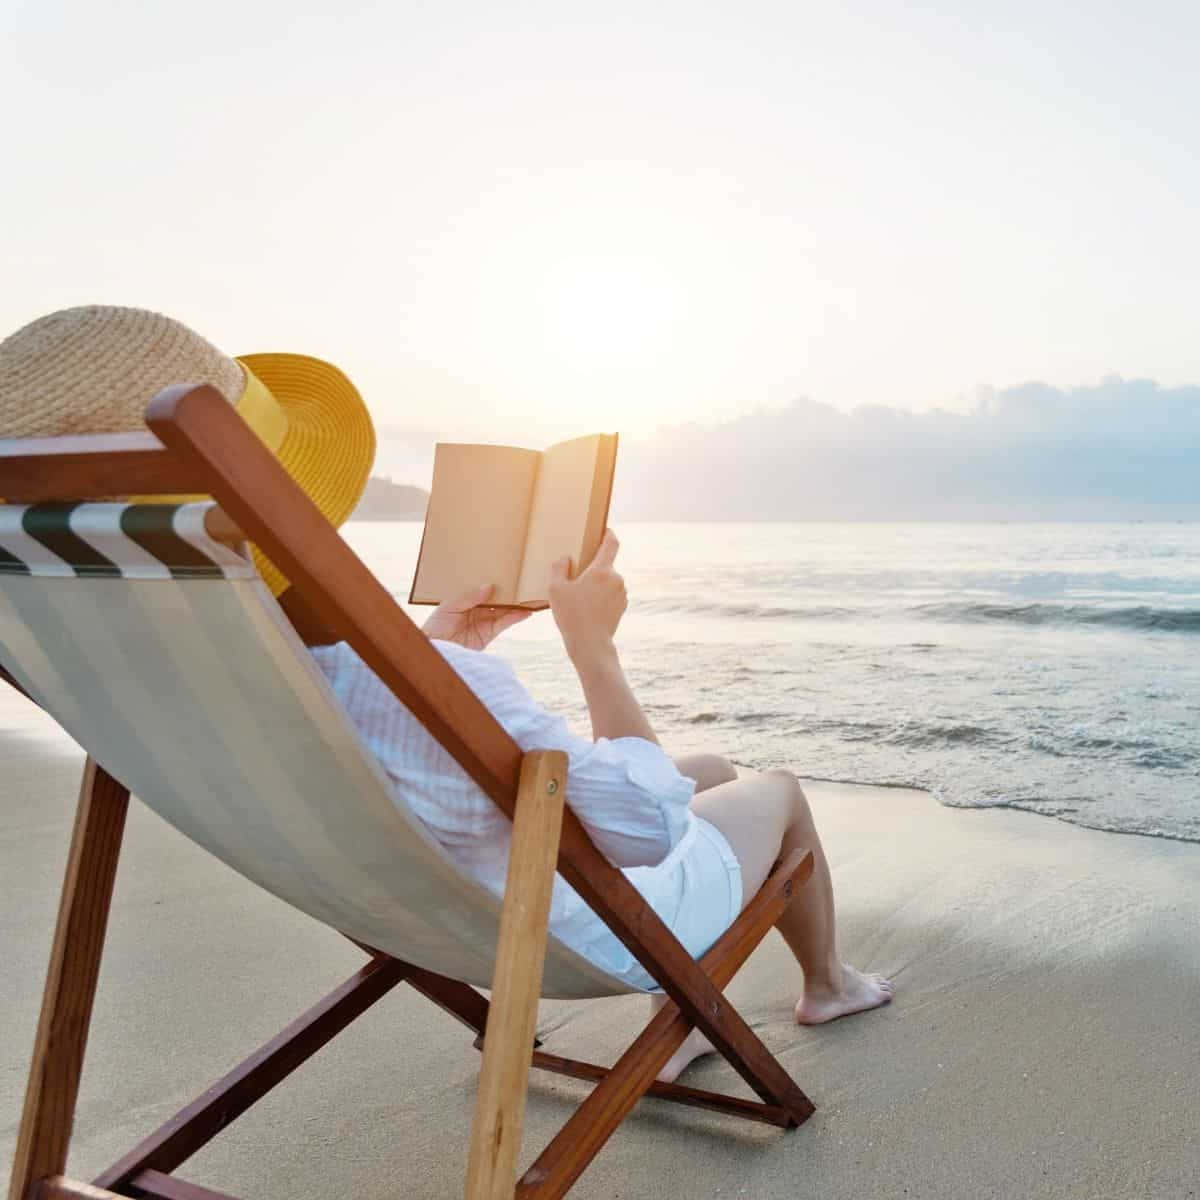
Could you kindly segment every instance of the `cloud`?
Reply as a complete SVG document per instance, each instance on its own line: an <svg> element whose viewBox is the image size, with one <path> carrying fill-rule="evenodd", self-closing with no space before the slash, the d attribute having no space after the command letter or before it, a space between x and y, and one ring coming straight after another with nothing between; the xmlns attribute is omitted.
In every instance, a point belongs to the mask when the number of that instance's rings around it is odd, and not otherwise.
<svg viewBox="0 0 1200 1200"><path fill-rule="evenodd" d="M1200 387L1163 388L1151 380L1127 380L1113 376L1093 386L1062 390L1037 381L1002 390L982 389L969 412L916 412L873 404L846 413L804 398L778 409L763 409L716 426L685 425L661 430L650 438L623 442L614 502L614 518L671 520L1200 519Z"/></svg>

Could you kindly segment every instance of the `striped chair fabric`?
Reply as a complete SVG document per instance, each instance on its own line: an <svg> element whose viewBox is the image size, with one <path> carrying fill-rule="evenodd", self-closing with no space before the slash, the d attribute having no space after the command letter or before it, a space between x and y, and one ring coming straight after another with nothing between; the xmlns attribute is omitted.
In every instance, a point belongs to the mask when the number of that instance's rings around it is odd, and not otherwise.
<svg viewBox="0 0 1200 1200"><path fill-rule="evenodd" d="M112 775L176 828L253 882L335 929L419 966L486 988L491 984L499 916L499 902L458 870L405 805L365 746L246 554L207 537L203 523L209 504L93 504L0 506L0 660L13 677ZM574 999L624 993L631 989L550 938L542 995Z"/></svg>

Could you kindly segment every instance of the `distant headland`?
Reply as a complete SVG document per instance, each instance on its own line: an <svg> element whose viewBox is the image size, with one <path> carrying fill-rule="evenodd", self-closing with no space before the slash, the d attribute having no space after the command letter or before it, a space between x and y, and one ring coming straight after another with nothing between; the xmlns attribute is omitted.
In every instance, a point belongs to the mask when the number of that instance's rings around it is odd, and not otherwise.
<svg viewBox="0 0 1200 1200"><path fill-rule="evenodd" d="M362 521L424 520L429 493L420 487L396 483L388 478L371 476L369 479L362 498L350 519Z"/></svg>

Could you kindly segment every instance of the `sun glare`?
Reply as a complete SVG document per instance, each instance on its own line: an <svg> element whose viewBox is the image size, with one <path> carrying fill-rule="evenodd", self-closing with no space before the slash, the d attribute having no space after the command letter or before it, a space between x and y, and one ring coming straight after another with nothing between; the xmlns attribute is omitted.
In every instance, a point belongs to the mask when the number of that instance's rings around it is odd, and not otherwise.
<svg viewBox="0 0 1200 1200"><path fill-rule="evenodd" d="M537 294L550 354L562 361L569 361L575 369L611 371L635 369L663 347L671 328L683 319L687 296L668 272L641 259L616 260L605 258L564 261L549 270Z"/></svg>

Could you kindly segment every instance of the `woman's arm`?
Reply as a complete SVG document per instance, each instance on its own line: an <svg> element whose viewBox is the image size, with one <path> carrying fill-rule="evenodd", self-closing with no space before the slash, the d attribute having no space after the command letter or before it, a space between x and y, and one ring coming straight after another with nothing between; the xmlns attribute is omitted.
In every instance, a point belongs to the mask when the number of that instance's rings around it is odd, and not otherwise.
<svg viewBox="0 0 1200 1200"><path fill-rule="evenodd" d="M612 531L608 530L592 563L574 581L570 577L570 559L561 559L553 565L549 593L550 605L568 655L580 680L591 719L593 738L638 737L657 744L657 739L625 676L613 638L628 601L624 582L613 566L620 545Z"/></svg>
<svg viewBox="0 0 1200 1200"><path fill-rule="evenodd" d="M623 671L615 646L611 642L606 646L598 646L575 652L567 651L581 683L589 711L594 739L607 738L638 737L657 744L657 738L645 714L633 693Z"/></svg>

